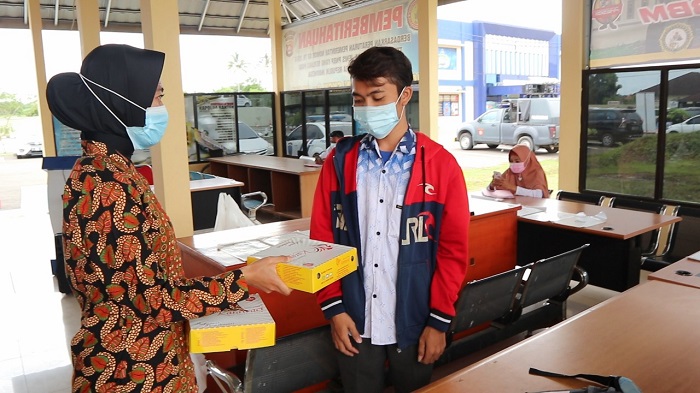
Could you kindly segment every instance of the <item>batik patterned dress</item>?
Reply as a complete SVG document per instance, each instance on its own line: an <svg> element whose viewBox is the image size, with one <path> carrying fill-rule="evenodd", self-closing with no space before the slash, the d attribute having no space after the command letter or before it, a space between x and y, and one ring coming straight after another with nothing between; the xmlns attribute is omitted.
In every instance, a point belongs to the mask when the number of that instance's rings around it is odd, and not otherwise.
<svg viewBox="0 0 700 393"><path fill-rule="evenodd" d="M72 290L82 309L81 327L71 342L74 371L73 392L197 392L193 366L189 355L184 321L228 308L247 296L247 286L239 271L229 272L215 277L185 278L179 250L171 223L146 181L136 170L132 162L117 152L109 151L104 143L83 141L83 157L76 161L63 195L63 233L66 268Z"/></svg>

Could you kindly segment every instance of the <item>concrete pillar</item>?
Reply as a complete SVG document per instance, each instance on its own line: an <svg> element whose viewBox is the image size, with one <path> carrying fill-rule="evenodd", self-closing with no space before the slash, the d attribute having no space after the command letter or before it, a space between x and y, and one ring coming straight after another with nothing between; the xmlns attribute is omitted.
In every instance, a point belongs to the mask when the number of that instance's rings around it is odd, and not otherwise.
<svg viewBox="0 0 700 393"><path fill-rule="evenodd" d="M172 0L141 0L141 21L145 48L160 51L166 54L165 63L161 78L165 91L164 103L168 108L169 124L165 135L160 143L151 150L156 195L173 223L177 237L192 236L193 230L191 199L189 185L189 175L187 141L185 134L186 127L184 97L181 75L182 74L180 58L178 1Z"/></svg>
<svg viewBox="0 0 700 393"><path fill-rule="evenodd" d="M28 15L29 25L32 37L37 84L38 90L37 94L38 100L38 110L42 127L44 155L48 157L56 157L56 152L53 129L52 115L49 109L46 96L46 90L47 82L45 60L43 48L42 29L42 24L40 10L40 3L37 1L28 1L25 6L28 7Z"/></svg>
<svg viewBox="0 0 700 393"><path fill-rule="evenodd" d="M423 0L418 2L418 17L419 31L418 35L419 49L419 87L420 91L419 112L419 131L438 141L438 127L438 38L437 11L438 0Z"/></svg>
<svg viewBox="0 0 700 393"><path fill-rule="evenodd" d="M581 106L582 82L582 71L585 66L584 46L586 41L584 31L586 15L585 0L567 0L562 2L562 31L561 72L561 94L559 172L559 189L571 191L579 191L580 161Z"/></svg>
<svg viewBox="0 0 700 393"><path fill-rule="evenodd" d="M76 0L76 12L79 32L81 45L81 54L83 58L96 47L100 46L100 25L98 1L96 0Z"/></svg>
<svg viewBox="0 0 700 393"><path fill-rule="evenodd" d="M282 8L280 3L276 1L268 1L269 30L271 49L271 66L273 74L273 89L276 105L275 104L276 150L278 156L282 156L284 151L283 140L285 129L282 119L283 109L281 105L281 96L280 92L284 89L284 82L283 59L285 48L285 44L281 26Z"/></svg>

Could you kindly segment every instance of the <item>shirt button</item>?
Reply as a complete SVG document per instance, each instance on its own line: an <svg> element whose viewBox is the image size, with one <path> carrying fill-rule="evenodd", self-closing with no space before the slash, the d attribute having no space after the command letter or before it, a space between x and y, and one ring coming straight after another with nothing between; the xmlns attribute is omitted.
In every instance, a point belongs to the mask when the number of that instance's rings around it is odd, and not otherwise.
<svg viewBox="0 0 700 393"><path fill-rule="evenodd" d="M379 201L380 203L384 203L382 202L385 200L381 199Z"/></svg>
<svg viewBox="0 0 700 393"><path fill-rule="evenodd" d="M381 235L380 234L379 230L378 232L376 232L377 235Z"/></svg>
<svg viewBox="0 0 700 393"><path fill-rule="evenodd" d="M378 267L378 264L374 264L374 267Z"/></svg>
<svg viewBox="0 0 700 393"><path fill-rule="evenodd" d="M382 171L382 174L386 173L386 171L384 168Z"/></svg>
<svg viewBox="0 0 700 393"><path fill-rule="evenodd" d="M373 298L377 298L377 295L375 294L374 293Z"/></svg>

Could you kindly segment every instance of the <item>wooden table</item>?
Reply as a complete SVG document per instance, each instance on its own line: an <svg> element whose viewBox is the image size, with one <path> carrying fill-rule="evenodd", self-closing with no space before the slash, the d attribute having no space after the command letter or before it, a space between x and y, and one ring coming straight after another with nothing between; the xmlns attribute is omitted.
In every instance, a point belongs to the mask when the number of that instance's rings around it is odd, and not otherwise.
<svg viewBox="0 0 700 393"><path fill-rule="evenodd" d="M648 280L657 280L696 288L700 288L700 261L689 258L685 258L655 272L648 275Z"/></svg>
<svg viewBox="0 0 700 393"><path fill-rule="evenodd" d="M641 260L641 246L640 235L669 224L680 221L682 217L668 216L651 213L552 199L517 197L506 202L517 203L525 207L536 207L547 209L541 214L518 217L518 264L525 264L578 247L586 243L591 244L583 253L579 263L589 274L591 284L618 291L623 291L639 283ZM590 217L602 212L608 217L605 222L590 227L580 228L549 221L542 221L544 215L556 221L558 212L575 213L583 212Z"/></svg>
<svg viewBox="0 0 700 393"><path fill-rule="evenodd" d="M284 157L251 155L238 155L225 157L209 158L210 166L210 172L215 175L237 180L245 183L243 193L262 191L268 195L268 202L275 205L265 207L261 209L284 218L295 218L310 217L312 208L314 194L320 171L319 167L307 167L302 160Z"/></svg>
<svg viewBox="0 0 700 393"><path fill-rule="evenodd" d="M519 393L571 388L580 388L593 384L582 381L528 375L529 367L567 374L583 373L605 375L619 375L631 378L643 392L696 392L700 383L700 374L696 371L700 360L700 343L697 322L700 318L700 289L656 281L651 281L631 289L526 340L521 342L431 384L419 392L506 392Z"/></svg>

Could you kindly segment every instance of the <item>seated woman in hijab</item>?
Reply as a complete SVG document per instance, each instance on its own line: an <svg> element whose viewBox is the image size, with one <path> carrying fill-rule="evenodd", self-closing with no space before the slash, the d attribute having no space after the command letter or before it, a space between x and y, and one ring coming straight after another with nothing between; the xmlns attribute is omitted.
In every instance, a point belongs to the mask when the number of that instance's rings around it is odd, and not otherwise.
<svg viewBox="0 0 700 393"><path fill-rule="evenodd" d="M136 169L130 158L135 149L144 149L158 143L165 132L168 116L162 101L163 89L159 82L165 55L160 52L139 49L124 45L104 45L95 49L84 58L80 73L65 73L54 76L47 85L48 102L53 115L64 124L80 131L83 154L76 162L64 189L63 235L66 269L71 288L82 309L81 327L71 342L74 372L72 390L76 392L120 391L170 392L197 392L194 369L190 357L184 321L230 308L248 296L248 284L267 292L274 291L289 295L290 290L276 274L276 263L289 261L287 257L272 257L248 266L213 277L185 278L180 252L171 222L145 179Z"/></svg>
<svg viewBox="0 0 700 393"><path fill-rule="evenodd" d="M537 159L535 153L531 151L529 147L522 145L516 145L509 151L509 158L510 166L503 174L495 173L491 182L486 190L492 191L505 190L515 195L541 198L549 198L549 192L548 185L545 173Z"/></svg>

